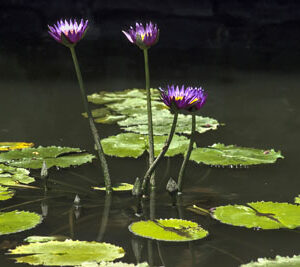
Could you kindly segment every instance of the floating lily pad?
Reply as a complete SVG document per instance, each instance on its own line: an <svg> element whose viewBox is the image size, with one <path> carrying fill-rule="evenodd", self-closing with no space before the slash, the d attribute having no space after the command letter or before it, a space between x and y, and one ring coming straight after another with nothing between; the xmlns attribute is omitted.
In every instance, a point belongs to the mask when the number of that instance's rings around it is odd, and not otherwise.
<svg viewBox="0 0 300 267"><path fill-rule="evenodd" d="M138 265L132 264L131 264L120 262L103 262L99 263L93 262L85 262L78 266L75 267L149 267L149 265L147 262L136 264Z"/></svg>
<svg viewBox="0 0 300 267"><path fill-rule="evenodd" d="M122 248L111 244L95 242L79 241L66 240L62 242L60 241L51 241L43 243L32 243L25 245L19 246L16 248L9 251L9 254L21 254L26 256L19 257L15 258L18 263L27 263L33 265L47 265L52 266L59 265L57 266L79 265L85 262L90 261L100 262L103 261L112 261L118 258L123 257L125 253Z"/></svg>
<svg viewBox="0 0 300 267"><path fill-rule="evenodd" d="M291 257L286 257L278 256L277 255L275 259L260 258L255 262L249 262L251 263L241 265L240 267L299 267L300 265L300 255L295 256Z"/></svg>
<svg viewBox="0 0 300 267"><path fill-rule="evenodd" d="M27 184L31 183L35 181L35 179L29 176L29 171L23 168L18 168L1 164L0 165L0 185L13 186L15 186L19 184ZM11 153L9 152L8 152L4 154Z"/></svg>
<svg viewBox="0 0 300 267"><path fill-rule="evenodd" d="M0 201L3 200L1 201L9 199L13 197L15 193L15 191L10 189L6 187L4 187L0 185Z"/></svg>
<svg viewBox="0 0 300 267"><path fill-rule="evenodd" d="M297 197L295 197L295 202L296 204L300 204L300 195Z"/></svg>
<svg viewBox="0 0 300 267"><path fill-rule="evenodd" d="M152 220L135 222L129 226L129 230L134 234L143 237L163 241L173 241L177 242L184 241L189 241L201 239L208 235L208 231L207 231L200 227L197 223L185 220L175 219L160 219L156 220Z"/></svg>
<svg viewBox="0 0 300 267"><path fill-rule="evenodd" d="M122 133L118 135L106 138L101 141L105 154L112 156L123 157L132 157L136 158L142 155L144 151L148 149L148 138L146 135L142 135L133 133ZM171 143L166 155L170 157L176 155L185 153L189 145L189 141L186 137L182 136L174 135ZM154 147L155 157L159 154L161 150L164 145L167 138L166 136L154 136Z"/></svg>
<svg viewBox="0 0 300 267"><path fill-rule="evenodd" d="M42 218L40 215L33 212L15 210L15 211L8 212L4 212L0 213L0 235L15 233L30 229L34 227L39 224L42 220Z"/></svg>
<svg viewBox="0 0 300 267"><path fill-rule="evenodd" d="M134 113L126 119L118 122L122 129L126 131L138 133L143 134L147 134L148 132L147 113L140 109L131 109ZM170 131L173 120L173 116L169 110L163 109L153 109L152 113L153 123L153 131L154 135L168 135ZM218 121L214 119L207 117L196 116L196 132L203 133L210 130L216 130L219 125ZM191 134L191 128L192 116L188 115L179 114L178 117L177 124L175 132L178 133Z"/></svg>
<svg viewBox="0 0 300 267"><path fill-rule="evenodd" d="M286 203L266 202L252 202L247 204L247 206L243 205L233 205L221 206L214 209L212 215L214 218L224 223L236 226L243 226L248 228L269 229L289 228L292 229L296 228L300 226L300 206Z"/></svg>
<svg viewBox="0 0 300 267"><path fill-rule="evenodd" d="M0 142L0 151L6 151L20 149L31 147L35 144L31 143L21 142Z"/></svg>
<svg viewBox="0 0 300 267"><path fill-rule="evenodd" d="M119 183L121 184L112 187L112 190L115 191L132 191L133 187L133 185L132 184L124 183ZM93 189L102 191L106 191L106 188L104 187L92 187Z"/></svg>
<svg viewBox="0 0 300 267"><path fill-rule="evenodd" d="M30 236L26 238L25 237L24 241L30 243L36 243L40 242L40 243L44 242L55 241L63 241L69 238L65 236Z"/></svg>
<svg viewBox="0 0 300 267"><path fill-rule="evenodd" d="M279 151L279 152L274 151L273 149L269 150L264 150L256 149L252 148L240 147L234 145L230 145L226 146L223 144L218 143L211 146L207 148L197 148L193 150L190 159L195 161L198 163L203 163L207 165L222 166L245 166L263 164L274 163L279 158L284 158Z"/></svg>
<svg viewBox="0 0 300 267"><path fill-rule="evenodd" d="M95 156L82 151L78 148L62 147L51 146L47 147L41 147L36 148L27 148L20 150L11 151L3 153L0 153L0 162L5 162L11 166L17 167L30 168L37 169L42 168L43 161L45 161L48 168L55 166L64 168L72 166L80 165L86 163L91 162Z"/></svg>

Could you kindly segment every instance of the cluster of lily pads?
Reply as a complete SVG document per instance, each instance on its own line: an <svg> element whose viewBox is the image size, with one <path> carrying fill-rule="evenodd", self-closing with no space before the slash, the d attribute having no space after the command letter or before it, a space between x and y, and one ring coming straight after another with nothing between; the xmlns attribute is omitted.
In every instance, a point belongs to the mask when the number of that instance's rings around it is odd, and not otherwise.
<svg viewBox="0 0 300 267"><path fill-rule="evenodd" d="M256 149L216 143L208 147L198 147L194 137L195 133L203 133L210 130L216 130L221 124L213 118L199 116L198 112L206 102L206 93L200 88L170 86L166 89L150 89L148 58L148 49L158 41L159 31L156 25L149 23L145 27L139 23L124 33L129 40L143 50L145 61L146 89L130 89L117 92L108 92L104 91L87 96L85 90L74 46L85 36L89 21L61 20L55 25L49 27L49 33L57 41L70 48L85 108L83 115L88 118L96 149L103 171L105 187L96 188L106 190L109 197L111 190L118 191L128 188L125 183L118 187L111 182L106 156L139 158L145 151L149 152L149 169L143 177L143 186L139 188L128 186L140 195L140 188L145 194L148 185L155 186L154 171L163 156L171 157L181 154L184 158L178 179L178 190L182 191L182 180L187 163L190 159L199 164L235 167L273 163L278 159L283 157L280 152L270 149ZM148 266L147 262L134 265L112 261L123 257L125 253L124 248L102 242L92 242L73 240L58 240L54 237L31 236L25 239L23 244L9 251L9 255L16 255L17 262L35 265L63 265L83 267L110 266ZM34 148L32 143L0 143L0 200L6 200L14 196L15 188L26 187L35 180L28 169L42 169L43 174L47 168L55 167L65 168L91 162L96 157L78 148L57 147L55 146ZM300 227L300 194L295 200L295 204L271 202L253 202L242 205L219 206L208 210L195 206L190 210L210 217L226 224L250 228L271 229L287 228L292 229ZM157 219L150 215L150 219L133 222L128 228L133 234L141 237L160 241L181 242L198 240L206 237L210 233L195 222L179 219ZM43 217L33 212L15 210L7 212L0 211L0 235L15 233L33 228L42 222ZM300 255L291 258L278 256L275 260L262 259L242 266L268 266L269 262L275 266L289 266L300 261ZM94 122L105 124L118 124L123 132L101 140ZM88 101L100 107L91 111Z"/></svg>

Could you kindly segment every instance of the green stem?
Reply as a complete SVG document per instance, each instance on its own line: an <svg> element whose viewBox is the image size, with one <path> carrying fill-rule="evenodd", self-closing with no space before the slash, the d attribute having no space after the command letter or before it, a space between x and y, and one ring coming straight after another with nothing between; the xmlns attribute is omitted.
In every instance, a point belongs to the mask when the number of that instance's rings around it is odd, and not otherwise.
<svg viewBox="0 0 300 267"><path fill-rule="evenodd" d="M182 184L184 175L186 168L186 166L190 157L191 153L193 148L195 131L196 123L196 118L195 114L192 114L192 126L190 140L188 150L183 161L179 174L178 179L178 192L182 192Z"/></svg>
<svg viewBox="0 0 300 267"><path fill-rule="evenodd" d="M168 137L160 153L153 163L151 165L147 171L143 179L142 190L145 194L146 184L147 186L147 181L151 175L153 173L159 162L164 156L167 151L172 140L173 136L175 132L177 122L178 114L179 113L175 113L174 116L172 126Z"/></svg>
<svg viewBox="0 0 300 267"><path fill-rule="evenodd" d="M147 104L148 124L148 133L149 153L149 166L151 166L154 161L154 148L153 131L152 112L151 101L150 82L149 66L148 55L148 49L143 49L144 56L145 70L146 89L147 95ZM153 174L150 181L151 186L155 187L155 181L154 172Z"/></svg>
<svg viewBox="0 0 300 267"><path fill-rule="evenodd" d="M84 106L86 113L87 113L91 131L93 136L96 147L103 171L105 184L107 193L111 193L111 182L108 167L103 150L103 149L100 142L100 138L93 119L92 114L89 108L88 102L85 89L84 90L84 86L80 69L75 50L74 46L71 46L70 49L72 56L73 61L79 85Z"/></svg>

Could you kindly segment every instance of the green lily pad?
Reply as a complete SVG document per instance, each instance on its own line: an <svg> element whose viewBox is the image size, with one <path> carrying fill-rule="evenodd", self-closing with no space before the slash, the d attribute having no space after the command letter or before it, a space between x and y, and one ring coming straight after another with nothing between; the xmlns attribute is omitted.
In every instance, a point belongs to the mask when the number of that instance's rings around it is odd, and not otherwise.
<svg viewBox="0 0 300 267"><path fill-rule="evenodd" d="M78 148L62 147L58 147L54 146L44 147L41 146L37 148L27 148L20 150L11 151L3 153L0 153L0 162L4 162L10 165L10 166L28 168L37 169L42 168L43 162L45 161L48 168L55 166L64 168L72 166L79 165L86 163L91 162L95 156L82 151Z"/></svg>
<svg viewBox="0 0 300 267"><path fill-rule="evenodd" d="M149 264L146 262L136 264L138 265L132 264L131 264L120 262L103 262L99 263L93 262L85 262L78 266L75 267L149 267Z"/></svg>
<svg viewBox="0 0 300 267"><path fill-rule="evenodd" d="M8 188L0 185L0 201L6 200L12 198L14 196L15 192L15 191Z"/></svg>
<svg viewBox="0 0 300 267"><path fill-rule="evenodd" d="M124 183L119 183L121 184L112 187L112 190L115 191L132 191L133 187L133 185L132 184ZM92 187L93 189L102 191L106 191L106 188L104 187Z"/></svg>
<svg viewBox="0 0 300 267"><path fill-rule="evenodd" d="M35 181L35 179L29 176L29 171L23 168L18 168L1 164L0 165L0 185L13 186L15 186L19 184L27 184L31 183ZM9 152L8 152L4 154L11 153Z"/></svg>
<svg viewBox="0 0 300 267"><path fill-rule="evenodd" d="M69 238L65 236L29 236L23 240L26 242L31 243L36 243L40 242L40 243L44 242L55 241L63 241Z"/></svg>
<svg viewBox="0 0 300 267"><path fill-rule="evenodd" d="M296 204L300 204L300 195L297 197L295 197L295 202Z"/></svg>
<svg viewBox="0 0 300 267"><path fill-rule="evenodd" d="M131 116L124 120L118 122L122 129L126 131L133 132L141 134L148 134L147 113L140 109L131 109L132 112L134 112ZM152 113L153 125L153 131L154 135L168 135L170 131L173 120L173 116L169 110L163 109L153 109ZM216 130L219 125L218 121L214 119L207 117L196 116L196 132L203 133L210 130ZM179 114L178 117L177 124L175 132L178 133L191 134L191 128L192 116L188 115Z"/></svg>
<svg viewBox="0 0 300 267"><path fill-rule="evenodd" d="M277 255L275 259L259 258L256 262L252 262L245 264L244 264L239 267L299 267L300 265L300 255L295 256L291 257L286 257L278 256Z"/></svg>
<svg viewBox="0 0 300 267"><path fill-rule="evenodd" d="M288 228L292 229L296 228L300 226L300 206L287 203L265 202L252 202L247 204L247 206L241 205L234 205L220 206L214 209L212 213L212 217L224 223L236 226L243 226L247 228L270 229Z"/></svg>
<svg viewBox="0 0 300 267"><path fill-rule="evenodd" d="M276 152L272 149L270 150L263 150L251 148L239 147L234 145L230 145L226 146L223 144L218 143L208 147L209 148L197 148L193 150L190 159L199 163L203 163L207 165L220 166L246 166L253 165L274 163L279 158L284 158L280 152Z"/></svg>
<svg viewBox="0 0 300 267"><path fill-rule="evenodd" d="M63 241L51 241L43 243L32 243L25 245L19 246L15 249L9 250L9 255L16 254L27 255L15 258L18 263L27 263L33 265L65 266L72 265L79 265L85 262L90 261L100 262L103 261L112 261L118 258L123 257L125 253L123 248L110 244L106 243L67 240Z"/></svg>
<svg viewBox="0 0 300 267"><path fill-rule="evenodd" d="M144 151L148 149L148 138L146 135L142 135L133 133L121 133L121 134L103 139L101 142L105 154L112 156L123 157L132 157L136 158L142 155ZM184 154L188 147L189 141L186 137L182 136L174 135L173 139L167 152L165 156L171 157L180 154ZM155 156L158 156L161 150L164 145L167 138L166 136L154 136L154 148Z"/></svg>
<svg viewBox="0 0 300 267"><path fill-rule="evenodd" d="M26 148L31 147L35 144L32 143L20 142L0 142L0 151L8 151L13 150Z"/></svg>
<svg viewBox="0 0 300 267"><path fill-rule="evenodd" d="M14 210L16 211L6 212L1 212L0 215L0 235L15 233L30 229L34 227L39 224L42 220L42 217L34 212L22 211Z"/></svg>
<svg viewBox="0 0 300 267"><path fill-rule="evenodd" d="M207 231L200 227L197 223L185 220L175 219L158 219L156 220L140 221L132 223L129 227L129 230L134 234L143 237L163 241L173 241L177 242L184 241L189 241L201 239L208 235L208 231Z"/></svg>

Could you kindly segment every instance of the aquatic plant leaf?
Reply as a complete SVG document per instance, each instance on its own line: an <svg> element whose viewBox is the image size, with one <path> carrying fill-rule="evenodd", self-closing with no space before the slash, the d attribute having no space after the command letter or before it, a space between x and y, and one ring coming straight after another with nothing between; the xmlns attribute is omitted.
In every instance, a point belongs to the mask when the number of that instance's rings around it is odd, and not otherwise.
<svg viewBox="0 0 300 267"><path fill-rule="evenodd" d="M252 262L245 264L243 264L239 267L299 267L300 265L300 255L295 255L292 257L288 257L276 256L275 259L259 258L258 258L256 262Z"/></svg>
<svg viewBox="0 0 300 267"><path fill-rule="evenodd" d="M19 142L0 142L0 151L6 151L20 149L31 147L33 147L34 144L33 143Z"/></svg>
<svg viewBox="0 0 300 267"><path fill-rule="evenodd" d="M120 262L102 262L98 263L94 262L85 262L78 266L75 267L149 267L149 264L146 262L136 264L138 265L132 264L131 264Z"/></svg>
<svg viewBox="0 0 300 267"><path fill-rule="evenodd" d="M148 134L147 113L140 109L135 109L131 111L134 112L131 116L124 120L118 122L122 129L126 131L144 134ZM169 110L163 109L161 110L153 109L152 115L153 121L153 131L154 135L168 135L170 131L174 116L171 114ZM212 118L199 116L196 116L196 132L203 133L210 130L216 130L219 125L218 121ZM191 128L192 116L188 115L179 114L176 128L175 132L178 133L191 134Z"/></svg>
<svg viewBox="0 0 300 267"><path fill-rule="evenodd" d="M111 156L124 157L132 157L136 158L142 155L149 147L148 142L148 138L146 135L142 135L133 133L122 133L115 136L111 136L102 140L101 143L103 147L104 153ZM179 154L183 154L187 149L189 141L186 137L182 136L174 135L173 139L167 152L165 156L171 157ZM158 155L163 147L167 138L166 136L154 136L154 148L155 156L159 156Z"/></svg>
<svg viewBox="0 0 300 267"><path fill-rule="evenodd" d="M241 205L234 205L220 206L215 208L212 213L212 217L224 223L236 226L243 226L247 228L270 229L288 228L292 229L296 228L300 226L300 206L287 203L267 202L255 202L247 203L247 206Z"/></svg>
<svg viewBox="0 0 300 267"><path fill-rule="evenodd" d="M0 215L0 235L15 233L30 229L34 227L39 224L42 220L42 218L40 215L33 212L14 210L16 211L6 212L1 212Z"/></svg>
<svg viewBox="0 0 300 267"><path fill-rule="evenodd" d="M104 153L111 156L124 157L132 157L136 158L142 155L144 152L146 148L145 138L144 136L131 133L123 133L115 136L111 136L107 138L101 140L101 143L103 147Z"/></svg>
<svg viewBox="0 0 300 267"><path fill-rule="evenodd" d="M91 95L88 95L88 101L93 103L96 104L105 104L117 102L118 103L130 98L139 99L146 99L146 90L144 89L139 89L133 88L135 89L128 89L121 91L112 92L102 91L98 93L95 93ZM159 98L159 93L157 89L150 89L151 91L151 96L152 100L158 100Z"/></svg>
<svg viewBox="0 0 300 267"><path fill-rule="evenodd" d="M112 190L115 191L132 191L133 187L133 184L123 183L121 183L115 186L112 186ZM106 191L106 188L104 187L92 187L93 189L102 191Z"/></svg>
<svg viewBox="0 0 300 267"><path fill-rule="evenodd" d="M3 200L1 201L9 199L13 197L15 193L15 191L8 188L0 185L0 201Z"/></svg>
<svg viewBox="0 0 300 267"><path fill-rule="evenodd" d="M185 220L177 219L158 219L156 220L140 221L132 223L129 227L129 230L134 234L143 237L163 241L177 241L175 242L184 241L189 241L201 239L208 235L208 231L200 227L197 223Z"/></svg>
<svg viewBox="0 0 300 267"><path fill-rule="evenodd" d="M208 147L209 148L197 148L193 150L190 159L199 163L203 163L207 165L224 166L245 166L263 164L274 163L279 158L284 158L279 151L277 152L272 149L268 150L262 150L253 148L239 147L234 145L230 145L226 146L223 144L218 143Z"/></svg>
<svg viewBox="0 0 300 267"><path fill-rule="evenodd" d="M100 262L103 261L112 261L118 258L123 257L125 253L123 248L111 244L105 243L81 241L66 240L64 241L51 241L43 243L32 243L16 247L15 249L9 250L9 254L22 254L27 256L24 256L15 258L18 263L27 263L33 265L47 265L52 266L59 265L57 266L79 265L85 262L90 261Z"/></svg>
<svg viewBox="0 0 300 267"><path fill-rule="evenodd" d="M5 165L4 164L0 164L0 185L13 186L15 186L19 184L27 184L31 183L35 181L35 179L29 176L29 171L23 168L19 168Z"/></svg>
<svg viewBox="0 0 300 267"><path fill-rule="evenodd" d="M300 204L300 195L297 197L295 197L295 202L296 204Z"/></svg>
<svg viewBox="0 0 300 267"><path fill-rule="evenodd" d="M27 148L20 150L16 150L3 153L0 153L0 162L4 162L10 165L10 166L28 168L37 169L42 168L43 161L45 161L48 168L55 166L59 167L64 168L72 166L79 165L86 163L91 162L95 156L82 151L79 148L61 147L52 146L46 147L39 146L38 148Z"/></svg>
<svg viewBox="0 0 300 267"><path fill-rule="evenodd" d="M36 243L40 242L40 243L44 242L55 241L63 241L69 238L65 236L61 236L59 235L57 236L29 236L23 240L26 242L31 243Z"/></svg>

